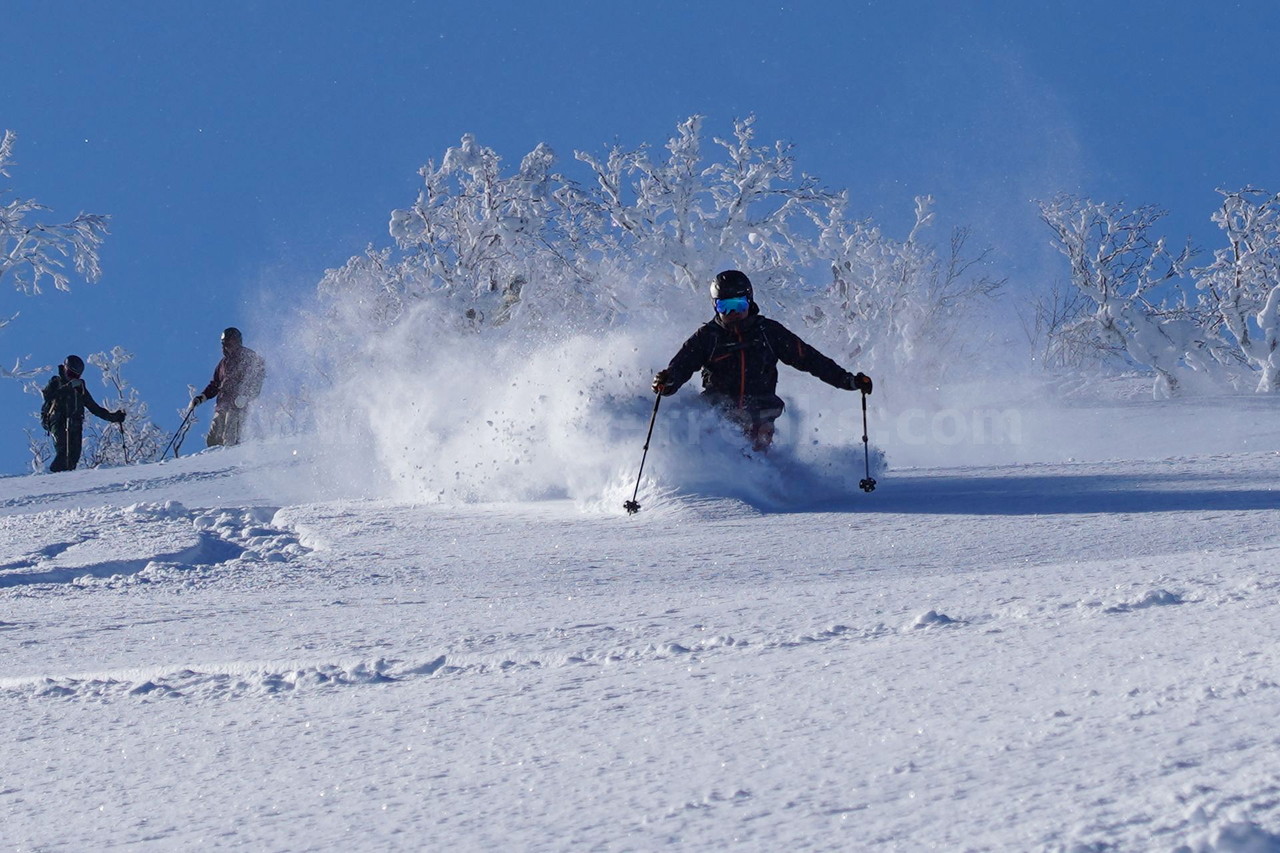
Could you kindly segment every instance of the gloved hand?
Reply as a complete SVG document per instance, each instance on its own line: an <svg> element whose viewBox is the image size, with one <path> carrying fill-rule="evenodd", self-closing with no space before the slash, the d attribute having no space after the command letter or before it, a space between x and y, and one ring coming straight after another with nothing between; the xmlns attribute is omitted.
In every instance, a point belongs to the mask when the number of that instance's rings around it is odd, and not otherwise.
<svg viewBox="0 0 1280 853"><path fill-rule="evenodd" d="M848 377L846 389L853 391L861 391L866 394L871 395L873 388L871 377L859 372Z"/></svg>
<svg viewBox="0 0 1280 853"><path fill-rule="evenodd" d="M677 390L671 383L671 379L667 370L660 370L655 376L652 383L652 390L656 393L664 396L668 396L672 394Z"/></svg>
<svg viewBox="0 0 1280 853"><path fill-rule="evenodd" d="M244 396L237 396L234 401L234 404L237 409L242 409L246 406L248 402L248 398Z"/></svg>
<svg viewBox="0 0 1280 853"><path fill-rule="evenodd" d="M201 404L206 401L206 397L201 394L197 394L192 400L190 406L192 408L198 407Z"/></svg>
<svg viewBox="0 0 1280 853"><path fill-rule="evenodd" d="M119 410L111 413L111 421L115 423L123 423L126 417L126 412L123 410Z"/></svg>

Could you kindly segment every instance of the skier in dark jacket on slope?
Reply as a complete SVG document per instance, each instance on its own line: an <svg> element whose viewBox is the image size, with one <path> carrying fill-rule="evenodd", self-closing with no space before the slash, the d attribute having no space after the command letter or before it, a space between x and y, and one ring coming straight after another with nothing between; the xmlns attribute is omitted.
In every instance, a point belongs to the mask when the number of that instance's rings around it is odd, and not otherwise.
<svg viewBox="0 0 1280 853"><path fill-rule="evenodd" d="M778 322L762 316L753 298L753 288L747 276L736 269L719 273L710 287L716 316L696 331L683 345L666 369L659 371L651 384L655 394L672 395L698 370L702 371L703 397L741 427L757 452L769 449L774 435L774 422L786 406L776 393L778 360L813 375L836 388L872 393L872 380L862 373L852 374L809 345Z"/></svg>
<svg viewBox="0 0 1280 853"><path fill-rule="evenodd" d="M41 412L42 427L54 438L56 453L49 471L56 472L75 470L81 457L84 413L86 408L99 418L114 423L122 423L125 419L125 411L108 411L94 400L81 377L85 364L79 356L69 355L58 369L58 375L51 378L43 390L44 401Z"/></svg>
<svg viewBox="0 0 1280 853"><path fill-rule="evenodd" d="M249 405L260 393L266 372L265 362L259 354L243 345L242 334L238 328L230 327L222 333L221 340L223 355L208 386L190 402L192 409L211 398L217 399L213 421L206 439L207 446L232 446L240 443Z"/></svg>

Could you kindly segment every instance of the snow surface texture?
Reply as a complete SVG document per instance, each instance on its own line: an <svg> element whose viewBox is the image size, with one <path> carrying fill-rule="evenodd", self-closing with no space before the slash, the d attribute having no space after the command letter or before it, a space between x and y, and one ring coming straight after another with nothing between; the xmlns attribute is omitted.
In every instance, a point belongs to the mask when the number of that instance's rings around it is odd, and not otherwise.
<svg viewBox="0 0 1280 853"><path fill-rule="evenodd" d="M861 494L860 420L838 445L801 442L803 414L789 409L791 437L772 458L751 458L675 398L662 411L674 428L655 442L637 516L624 515L649 413L642 400L577 458L530 456L544 499L502 503L474 477L470 504L440 490L439 470L383 482L359 467L370 455L280 443L213 451L157 465L0 480L0 710L8 728L0 771L0 847L17 850L158 849L831 849L1280 851L1280 778L1275 720L1280 696L1280 408L1272 401L1096 406L1069 412L1021 411L1016 442L962 442L951 421L930 416L896 430L889 415L878 416L877 491Z"/></svg>

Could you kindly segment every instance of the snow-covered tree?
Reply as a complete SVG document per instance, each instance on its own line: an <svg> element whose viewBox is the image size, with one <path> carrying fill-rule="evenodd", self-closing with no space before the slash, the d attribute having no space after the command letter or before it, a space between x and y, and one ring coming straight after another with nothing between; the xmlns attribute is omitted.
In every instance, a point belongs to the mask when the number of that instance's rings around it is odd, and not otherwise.
<svg viewBox="0 0 1280 853"><path fill-rule="evenodd" d="M1207 337L1197 306L1187 301L1184 285L1194 251L1190 243L1175 253L1168 248L1163 237L1153 237L1152 230L1166 212L1150 205L1128 210L1120 205L1095 202L1064 194L1040 205L1041 217L1054 233L1056 247L1069 259L1072 282L1093 304L1075 323L1063 328L1063 333L1085 333L1101 346L1122 353L1155 372L1155 397L1163 399L1179 392L1183 376L1194 373L1215 377L1221 376L1220 343Z"/></svg>
<svg viewBox="0 0 1280 853"><path fill-rule="evenodd" d="M707 284L717 270L734 267L747 271L772 313L809 323L813 333L869 369L903 368L928 361L935 368L950 361L944 351L957 346L967 311L1001 284L983 272L986 253L966 254L967 230L956 231L948 254L925 240L931 200L919 200L916 226L905 241L890 240L872 223L847 219L847 198L797 170L789 144L757 145L754 118L737 121L731 138L714 138L711 156L704 151L701 116L680 123L661 154L616 144L601 155L578 151L574 158L587 173L579 182L558 169L552 149L538 144L511 175L504 174L498 154L470 136L419 171L424 183L413 206L393 211L389 227L395 247L373 248L326 274L319 287L321 306L312 325L313 345L325 372L341 369L417 308L418 322L439 334L510 334L605 330L626 316L687 321L691 305L705 304Z"/></svg>
<svg viewBox="0 0 1280 853"><path fill-rule="evenodd" d="M0 282L10 279L17 290L26 294L39 294L45 284L51 284L55 289L69 290L70 279L66 266L69 261L77 273L89 282L97 281L101 274L98 251L107 232L108 216L82 213L66 223L35 222L32 217L48 209L35 200L17 197L7 187L0 187ZM10 178L16 135L6 130L0 140L0 177ZM47 368L33 368L18 359L11 368L0 367L0 376L11 378L28 378ZM0 329L17 317L16 313L7 317L0 317Z"/></svg>
<svg viewBox="0 0 1280 853"><path fill-rule="evenodd" d="M1090 324L1085 319L1094 303L1073 285L1060 280L1054 282L1047 292L1041 294L1017 308L1026 341L1030 347L1032 360L1043 369L1057 373L1077 374L1087 370L1099 368L1113 352L1091 333Z"/></svg>
<svg viewBox="0 0 1280 853"><path fill-rule="evenodd" d="M1222 206L1212 217L1226 235L1228 246L1215 251L1213 263L1196 270L1197 284L1219 327L1234 344L1240 358L1258 373L1257 391L1268 393L1280 390L1280 195L1247 187L1233 192L1218 190L1225 197Z"/></svg>
<svg viewBox="0 0 1280 853"><path fill-rule="evenodd" d="M1237 388L1252 386L1260 392L1280 391L1280 196L1248 186L1238 191L1219 190L1224 202L1212 218L1226 236L1227 247L1215 250L1210 265L1190 267L1194 252L1189 243L1176 255L1150 233L1165 213L1152 205L1129 211L1118 205L1100 204L1064 195L1041 205L1042 218L1054 231L1056 245L1071 261L1073 287L1088 300L1088 308L1071 299L1069 317L1058 317L1049 338L1059 350L1074 349L1077 355L1091 348L1119 353L1155 372L1157 398L1178 392L1188 378L1207 388Z"/></svg>
<svg viewBox="0 0 1280 853"><path fill-rule="evenodd" d="M817 226L843 209L845 195L822 188L814 177L797 173L790 146L778 142L770 146L755 146L754 117L736 122L733 139L714 138L724 159L706 164L701 143L702 117L694 116L679 125L663 159L653 159L645 146L631 151L615 146L604 160L579 150L575 157L590 167L595 185L583 200L591 215L586 219L609 226L594 242L601 252L635 260L652 296L661 300L673 286L702 296L713 273L731 263L749 271L779 293L802 281L801 269L817 259Z"/></svg>
<svg viewBox="0 0 1280 853"><path fill-rule="evenodd" d="M85 361L101 371L101 381L107 392L102 403L108 409L126 411L126 419L121 425L106 425L95 419L93 429L97 434L92 452L84 455L90 462L86 467L105 465L135 464L156 460L167 440L167 436L150 418L148 404L142 400L138 391L123 375L123 367L134 359L134 354L117 345L109 351L91 354Z"/></svg>
<svg viewBox="0 0 1280 853"><path fill-rule="evenodd" d="M831 283L826 293L830 298L812 302L805 319L810 326L821 326L833 316L842 342L842 355L905 373L917 372L935 377L945 372L946 362L972 359L975 354L966 349L964 331L975 319L975 314L1005 283L984 271L989 249L970 255L965 248L971 234L966 228L955 228L945 255L924 238L934 219L932 197L922 196L916 199L915 222L905 241L894 240L873 223L833 218L824 230L819 254L830 261Z"/></svg>
<svg viewBox="0 0 1280 853"><path fill-rule="evenodd" d="M436 292L463 307L457 315L482 315L487 322L499 325L509 320L524 296L524 288L537 278L572 273L571 259L553 249L560 241L560 209L571 189L552 169L555 158L551 149L542 144L524 158L516 175L502 177L499 156L468 133L458 148L449 149L438 168L433 162L419 170L424 184L413 207L392 212L390 232L415 275L405 282L410 296L419 288Z"/></svg>

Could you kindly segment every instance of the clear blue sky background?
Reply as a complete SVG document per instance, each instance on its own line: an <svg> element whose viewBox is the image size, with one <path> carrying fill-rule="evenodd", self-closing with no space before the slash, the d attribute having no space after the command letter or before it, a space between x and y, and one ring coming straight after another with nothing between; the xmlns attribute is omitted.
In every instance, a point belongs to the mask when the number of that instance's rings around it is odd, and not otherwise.
<svg viewBox="0 0 1280 853"><path fill-rule="evenodd" d="M661 145L688 115L705 114L707 134L728 135L734 118L756 114L760 140L794 142L800 168L852 193L851 208L903 233L916 194L933 193L945 224L968 224L1019 283L1063 276L1031 200L1060 191L1169 208L1168 234L1215 246L1215 188L1254 185L1279 191L1280 2L1231 2L852 2L604 2L226 2L10 2L1 4L0 127L18 133L17 165L6 185L53 208L60 221L81 210L112 215L102 282L29 299L0 290L0 312L23 315L0 335L0 359L28 353L42 364L123 344L138 356L129 373L165 428L176 427L187 384L204 385L219 355L218 334L227 324L241 326L251 347L273 328L256 306L304 300L322 274L373 242L385 246L388 212L413 202L418 168L470 132L514 164L540 141L569 161L575 148L601 151L610 143ZM0 473L22 471L27 457L23 428L38 403L11 382L0 382Z"/></svg>

